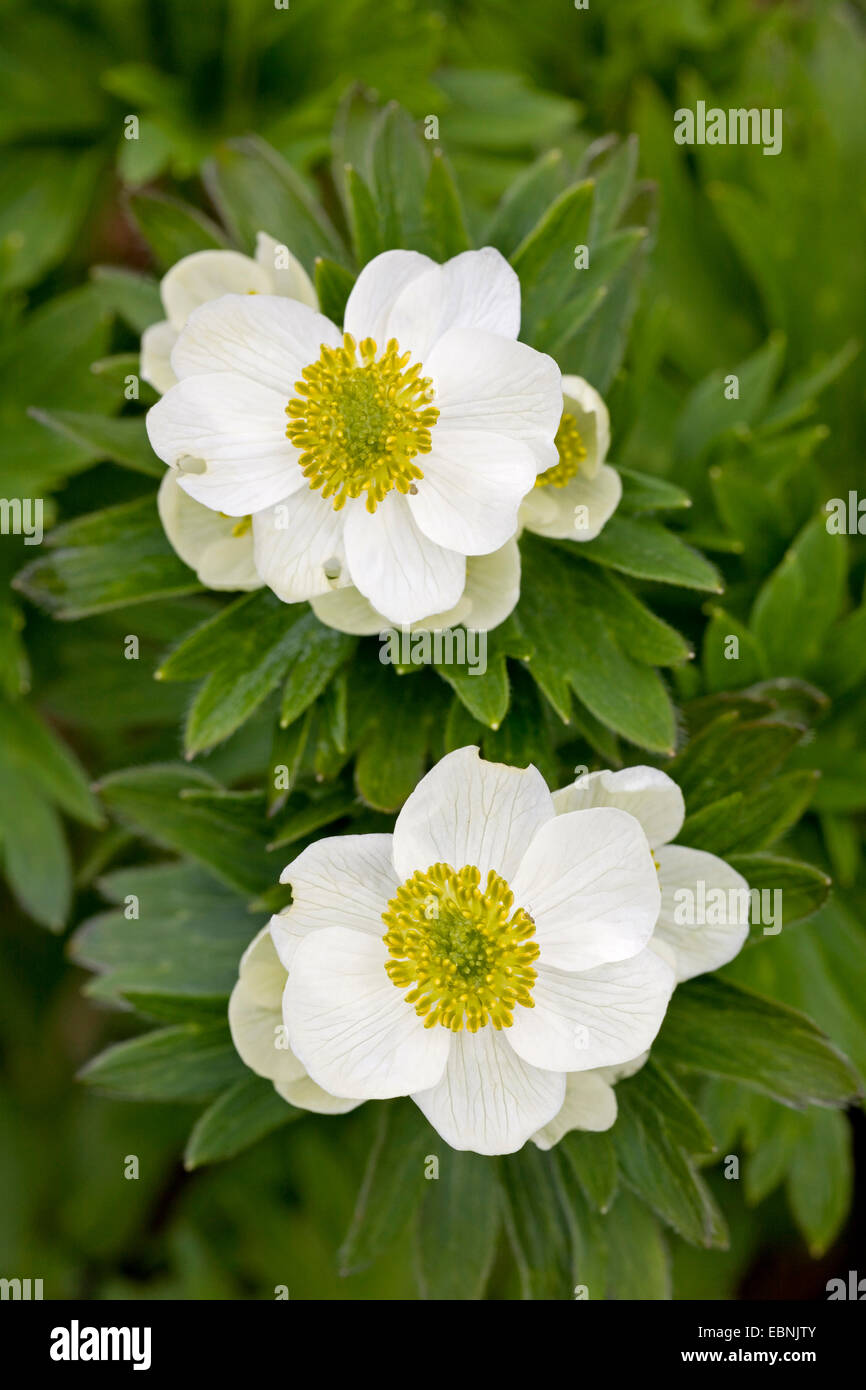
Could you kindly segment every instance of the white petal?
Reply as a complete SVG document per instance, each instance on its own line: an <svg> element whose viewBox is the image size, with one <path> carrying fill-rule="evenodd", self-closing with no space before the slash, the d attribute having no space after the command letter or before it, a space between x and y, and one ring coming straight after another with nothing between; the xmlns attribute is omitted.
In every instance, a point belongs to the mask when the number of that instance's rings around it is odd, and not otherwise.
<svg viewBox="0 0 866 1390"><path fill-rule="evenodd" d="M456 327L443 334L424 365L425 373L434 378L435 404L441 414L434 430L444 427L460 430L481 430L523 441L532 448L539 473L554 465L559 457L554 442L562 410L560 371L553 359L523 344L477 329Z"/></svg>
<svg viewBox="0 0 866 1390"><path fill-rule="evenodd" d="M443 625L447 626L462 620L471 631L484 632L494 629L508 617L518 602L520 591L520 554L517 540L513 538L491 555L468 557L467 562L466 584L464 596L469 602L468 614Z"/></svg>
<svg viewBox="0 0 866 1390"><path fill-rule="evenodd" d="M674 971L649 948L628 960L605 965L584 973L568 973L541 967L532 990L534 1008L517 1006L508 1036L513 1047L527 1062L553 1070L578 1071L614 1065L631 1059L649 1047L659 1031L675 982Z"/></svg>
<svg viewBox="0 0 866 1390"><path fill-rule="evenodd" d="M668 845L658 851L662 904L655 936L674 950L678 982L720 968L738 954L748 936L750 912L749 889L746 880L724 860L710 853L676 845Z"/></svg>
<svg viewBox="0 0 866 1390"><path fill-rule="evenodd" d="M264 232L258 232L257 237L255 259L268 273L271 291L281 296L296 300L318 310L318 301L313 284L302 265L286 246Z"/></svg>
<svg viewBox="0 0 866 1390"><path fill-rule="evenodd" d="M402 882L415 872L442 861L457 869L473 864L480 870L482 886L491 869L511 883L526 849L537 830L554 816L552 800L545 781L534 765L522 770L480 759L477 748L465 747L447 755L417 784L396 820L393 841L393 855L396 872Z"/></svg>
<svg viewBox="0 0 866 1390"><path fill-rule="evenodd" d="M281 882L291 884L293 899L291 906L271 918L270 928L276 949L285 969L289 970L297 946L312 931L328 927L342 927L382 938L385 931L382 915L399 884L391 858L392 836L385 833L328 837L309 846L288 865L281 875Z"/></svg>
<svg viewBox="0 0 866 1390"><path fill-rule="evenodd" d="M337 927L311 933L296 949L284 998L284 1017L294 1051L303 1062L310 1076L330 1094L365 1099L386 1099L434 1087L444 1072L452 1034L442 1027L427 1029L404 997L405 990L395 987L384 970L389 954L381 938Z"/></svg>
<svg viewBox="0 0 866 1390"><path fill-rule="evenodd" d="M237 373L255 383L268 387L281 397L283 412L283 431L286 427L285 407L297 394L296 385L304 368L317 360L322 344L337 346L342 340L338 331L328 319L301 303L272 294L256 295L226 295L195 310L187 322L172 353L172 367L179 378L225 371Z"/></svg>
<svg viewBox="0 0 866 1390"><path fill-rule="evenodd" d="M177 383L148 412L145 423L153 450L169 465L181 468L180 484L189 495L210 508L235 516L244 516L276 503L308 484L297 463L298 453L285 436L285 419L282 398L267 388L228 372L195 377ZM201 460L207 465L204 472L184 472L184 461Z"/></svg>
<svg viewBox="0 0 866 1390"><path fill-rule="evenodd" d="M234 1045L244 1063L259 1075L281 1083L295 1082L304 1076L304 1068L286 1044L282 1013L282 998L287 973L277 957L267 926L259 932L245 952L240 962L239 977L229 1000L228 1019Z"/></svg>
<svg viewBox="0 0 866 1390"><path fill-rule="evenodd" d="M167 320L149 326L143 331L140 352L140 376L162 395L172 386L176 384L177 378L171 365L171 354L177 340L177 332Z"/></svg>
<svg viewBox="0 0 866 1390"><path fill-rule="evenodd" d="M390 250L379 255L363 267L348 298L344 318L344 329L358 341L371 336L381 351L389 337L388 318L394 304L407 285L414 279L435 266L435 262L418 252L406 250Z"/></svg>
<svg viewBox="0 0 866 1390"><path fill-rule="evenodd" d="M593 477L605 460L610 444L610 422L608 409L600 394L584 378L568 375L561 378L565 409L574 416L584 445L587 450L587 457L582 466L588 476Z"/></svg>
<svg viewBox="0 0 866 1390"><path fill-rule="evenodd" d="M256 567L261 577L282 600L289 603L300 602L328 592L337 584L348 584L343 537L346 513L337 510L317 491L305 487L277 505L258 512L253 519L254 550ZM331 577L332 567L341 570L336 580Z"/></svg>
<svg viewBox="0 0 866 1390"><path fill-rule="evenodd" d="M594 1074L599 1076L612 1086L618 1082L635 1074L644 1066L650 1055L649 1049L632 1059L615 1066L599 1068Z"/></svg>
<svg viewBox="0 0 866 1390"><path fill-rule="evenodd" d="M374 514L368 513L363 503L349 508L344 531L345 552L351 580L364 596L393 624L409 624L452 607L460 600L465 584L466 556L434 544L416 525L404 496L392 490L378 506Z"/></svg>
<svg viewBox="0 0 866 1390"><path fill-rule="evenodd" d="M558 816L541 827L528 848L511 883L516 903L534 918L541 963L558 969L582 971L637 955L650 941L660 908L658 876L646 838L636 818L618 809L598 808Z"/></svg>
<svg viewBox="0 0 866 1390"><path fill-rule="evenodd" d="M207 250L194 253L177 262L165 275L160 286L162 300L168 318L175 330L180 331L184 326L190 314L201 305L227 294L270 293L271 283L267 273L249 257L231 250Z"/></svg>
<svg viewBox="0 0 866 1390"><path fill-rule="evenodd" d="M552 539L569 539L584 543L595 538L616 510L622 495L621 474L609 465L603 465L592 479L580 473L563 487L546 486L542 488L534 487L521 508L521 524L532 531Z"/></svg>
<svg viewBox="0 0 866 1390"><path fill-rule="evenodd" d="M520 284L517 275L502 255L492 247L460 253L441 266L433 266L424 274L413 279L400 293L387 321L387 336L397 338L401 348L410 350L415 358L425 362L435 344L447 329L456 327L475 328L513 340L517 338L520 324Z"/></svg>
<svg viewBox="0 0 866 1390"><path fill-rule="evenodd" d="M570 1072L566 1077L565 1099L561 1109L551 1122L532 1136L537 1146L544 1150L552 1149L569 1131L578 1130L599 1132L610 1129L617 1118L617 1103L613 1088L603 1078L599 1072Z"/></svg>
<svg viewBox="0 0 866 1390"><path fill-rule="evenodd" d="M516 534L519 505L536 480L536 465L531 449L523 442L477 430L442 429L437 425L433 431L433 449L420 461L425 476L416 483L417 493L408 497L408 505L418 526L434 542L467 555L491 554Z"/></svg>
<svg viewBox="0 0 866 1390"><path fill-rule="evenodd" d="M180 558L194 570L202 583L213 590L251 590L261 587L262 582L254 566L252 533L250 529L237 536L232 533L238 523L194 501L179 485L176 474L169 469L164 476L157 494L158 511L167 536Z"/></svg>
<svg viewBox="0 0 866 1390"><path fill-rule="evenodd" d="M627 812L639 820L651 847L655 849L676 837L682 826L685 815L685 803L679 786L662 771L648 766L634 766L616 772L604 770L587 774L576 780L573 784L554 793L554 802L558 814L591 807L615 807Z"/></svg>
<svg viewBox="0 0 866 1390"><path fill-rule="evenodd" d="M310 600L312 609L320 622L339 631L354 635L375 635L389 627L388 620L374 609L367 599L351 584L344 587L330 588L329 592L314 596Z"/></svg>
<svg viewBox="0 0 866 1390"><path fill-rule="evenodd" d="M565 1092L565 1077L560 1073L541 1070L524 1063L509 1045L506 1034L487 1026L472 1034L464 1030L454 1036L444 1075L435 1087L411 1096L434 1128L453 1149L492 1155L515 1152L560 1110Z"/></svg>
<svg viewBox="0 0 866 1390"><path fill-rule="evenodd" d="M275 1083L275 1088L286 1101L298 1108L319 1114L345 1114L359 1107L364 1101L332 1096L305 1074L297 1080L281 1084Z"/></svg>
<svg viewBox="0 0 866 1390"><path fill-rule="evenodd" d="M395 630L389 620L382 614L353 586L333 589L330 593L311 598L311 606L321 622L343 632L359 635L389 635ZM473 565L494 557L472 557L467 560L466 587L462 596L451 609L408 625L409 631L436 631L446 628L452 628L468 620L471 606L469 595ZM508 596L490 593L489 600L491 612L498 612ZM504 616L508 615L517 600L516 594ZM482 607L481 618L487 610ZM472 626L480 628L474 621Z"/></svg>

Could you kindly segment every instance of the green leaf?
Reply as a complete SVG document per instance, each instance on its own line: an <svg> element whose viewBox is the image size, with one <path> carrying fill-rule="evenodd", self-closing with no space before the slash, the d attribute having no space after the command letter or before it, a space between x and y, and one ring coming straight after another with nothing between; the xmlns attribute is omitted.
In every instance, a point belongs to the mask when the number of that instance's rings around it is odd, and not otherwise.
<svg viewBox="0 0 866 1390"><path fill-rule="evenodd" d="M702 654L702 662L707 689L712 692L742 689L766 677L769 673L766 654L760 642L750 629L721 608L714 608L704 632Z"/></svg>
<svg viewBox="0 0 866 1390"><path fill-rule="evenodd" d="M31 417L55 432L88 450L95 459L109 459L137 472L161 478L165 475L165 467L152 450L146 432L144 416L116 418L69 411L50 411L33 408L30 412Z"/></svg>
<svg viewBox="0 0 866 1390"><path fill-rule="evenodd" d="M618 1191L619 1177L616 1155L609 1132L572 1131L564 1136L556 1150L561 1159L569 1165L587 1200L597 1212L606 1213L612 1205Z"/></svg>
<svg viewBox="0 0 866 1390"><path fill-rule="evenodd" d="M315 262L315 287L320 312L337 325L343 324L346 303L355 281L353 274L342 266L331 260L320 257Z"/></svg>
<svg viewBox="0 0 866 1390"><path fill-rule="evenodd" d="M773 843L797 823L814 796L819 774L809 771L787 773L776 777L765 786L750 792L739 792L711 804L687 819L678 838L683 843L726 857L737 851L760 850Z"/></svg>
<svg viewBox="0 0 866 1390"><path fill-rule="evenodd" d="M265 589L240 600L207 624L212 644L211 673L196 695L188 713L184 734L185 752L191 756L211 748L227 738L248 719L284 676L288 664L297 650L297 637L294 630L299 621L299 605L286 605ZM200 628L191 640L203 641Z"/></svg>
<svg viewBox="0 0 866 1390"><path fill-rule="evenodd" d="M577 595L579 580L573 561L564 550L524 537L522 543L522 593L517 615L534 649L527 668L565 722L570 716L570 688L601 723L641 747L665 753L672 753L675 736L674 712L658 674L635 660L618 645L601 612L586 608Z"/></svg>
<svg viewBox="0 0 866 1390"><path fill-rule="evenodd" d="M91 826L102 826L104 822L99 806L92 794L86 774L70 750L54 733L49 724L40 719L31 707L23 703L0 700L0 743L3 749L1 761L13 763L38 785L39 790L68 814Z"/></svg>
<svg viewBox="0 0 866 1390"><path fill-rule="evenodd" d="M97 266L90 272L101 299L106 308L119 315L135 333L140 334L150 325L165 318L165 313L161 301L158 282L151 277L109 266Z"/></svg>
<svg viewBox="0 0 866 1390"><path fill-rule="evenodd" d="M622 510L633 513L650 512L664 510L679 510L691 507L692 503L688 493L669 481L656 476L618 465L618 469L623 485L623 493L621 503Z"/></svg>
<svg viewBox="0 0 866 1390"><path fill-rule="evenodd" d="M765 926L770 926L767 936L777 934L777 929L790 926L813 915L828 898L832 884L830 878L821 870L803 862L766 854L754 853L750 854L729 854L729 863L746 878L750 888L761 894L771 894L767 901L772 912L776 903L781 902L781 913L773 923L767 923L763 909L759 921L757 900L753 900L755 907L752 920L752 940L763 940ZM772 897L776 892L781 894L781 900Z"/></svg>
<svg viewBox="0 0 866 1390"><path fill-rule="evenodd" d="M52 267L63 260L93 201L102 158L96 149L40 149L38 144L20 149L6 147L4 152L3 197L0 213L0 243L3 247L3 257L0 263L0 291L7 292L24 288L39 280Z"/></svg>
<svg viewBox="0 0 866 1390"><path fill-rule="evenodd" d="M263 231L285 244L312 277L317 256L326 256L340 263L346 263L346 252L334 228L294 170L267 144L256 136L250 136L225 142L205 166L204 179L212 200L237 241L244 248L252 252L258 231Z"/></svg>
<svg viewBox="0 0 866 1390"><path fill-rule="evenodd" d="M213 1025L190 1024L165 1028L110 1046L84 1066L78 1077L100 1091L136 1100L171 1101L198 1101L208 1099L248 1074L232 1043L227 1024Z"/></svg>
<svg viewBox="0 0 866 1390"><path fill-rule="evenodd" d="M557 196L562 192L568 177L567 163L561 150L551 149L541 156L510 184L487 230L484 240L509 257L524 241Z"/></svg>
<svg viewBox="0 0 866 1390"><path fill-rule="evenodd" d="M812 1103L842 1107L857 1096L860 1087L849 1062L806 1016L713 976L688 981L676 989L655 1047L654 1056L665 1065L739 1082L794 1106Z"/></svg>
<svg viewBox="0 0 866 1390"><path fill-rule="evenodd" d="M358 640L324 625L310 612L300 618L288 646L288 672L281 699L280 722L283 727L288 727L319 697L339 670L353 656Z"/></svg>
<svg viewBox="0 0 866 1390"><path fill-rule="evenodd" d="M834 1111L816 1111L803 1118L808 1122L793 1153L789 1172L787 1190L794 1217L807 1240L811 1257L816 1260L829 1249L841 1231L851 1206L853 1191L853 1168L850 1127L846 1117Z"/></svg>
<svg viewBox="0 0 866 1390"><path fill-rule="evenodd" d="M687 1155L672 1139L661 1115L632 1099L636 1081L631 1086L622 1082L617 1088L618 1114L612 1137L620 1170L625 1181L654 1211L684 1239L695 1245L711 1246L720 1244L718 1229L720 1219L708 1192Z"/></svg>
<svg viewBox="0 0 866 1390"><path fill-rule="evenodd" d="M603 166L593 170L595 193L590 230L590 240L593 244L610 235L616 228L632 193L638 163L639 143L637 136L633 134L625 138L607 158Z"/></svg>
<svg viewBox="0 0 866 1390"><path fill-rule="evenodd" d="M157 844L194 858L230 886L252 896L276 884L282 865L280 859L271 857L266 849L267 826L264 813L264 802L224 793L211 778L185 765L156 764L109 774L98 786L106 805L120 820L133 826Z"/></svg>
<svg viewBox="0 0 866 1390"><path fill-rule="evenodd" d="M713 372L693 390L678 421L675 439L675 451L678 459L686 461L699 459L710 445L722 435L739 427L754 425L763 413L782 365L785 349L785 335L775 333L757 353L732 368ZM738 399L728 399L725 394L725 378L729 375L737 376L739 383Z"/></svg>
<svg viewBox="0 0 866 1390"><path fill-rule="evenodd" d="M601 617L611 638L625 651L641 663L660 666L678 665L689 659L692 654L687 642L675 629L651 612L615 575L582 564L575 574L577 598L587 608Z"/></svg>
<svg viewBox="0 0 866 1390"><path fill-rule="evenodd" d="M53 551L28 565L15 579L14 587L58 618L70 620L136 603L194 592L201 587L192 571L178 559L166 538L152 497L103 510L54 529L47 540Z"/></svg>
<svg viewBox="0 0 866 1390"><path fill-rule="evenodd" d="M249 1075L238 1081L215 1100L197 1121L190 1134L184 1153L184 1168L191 1170L212 1163L229 1159L286 1123L301 1117L303 1112L289 1105L277 1092L271 1082L258 1076Z"/></svg>
<svg viewBox="0 0 866 1390"><path fill-rule="evenodd" d="M350 1228L338 1255L341 1274L347 1275L367 1268L405 1229L421 1199L426 1185L424 1176L425 1156L436 1141L417 1107L407 1098L381 1106L376 1134L363 1178Z"/></svg>
<svg viewBox="0 0 866 1390"><path fill-rule="evenodd" d="M0 861L13 893L25 911L41 924L54 931L61 930L68 914L71 900L71 872L69 856L60 819L55 810L33 785L32 779L22 771L3 763L0 767Z"/></svg>
<svg viewBox="0 0 866 1390"><path fill-rule="evenodd" d="M543 320L561 306L564 284L577 275L574 266L574 246L587 243L594 188L591 180L575 184L557 197L555 201L511 256L511 262L521 281L521 298L522 336L528 341L532 341L534 331Z"/></svg>
<svg viewBox="0 0 866 1390"><path fill-rule="evenodd" d="M805 675L816 660L833 622L839 615L844 598L847 570L844 537L828 534L825 517L819 516L809 523L799 535L779 566L767 580L757 597L752 614L751 627L767 654L771 671L787 675Z"/></svg>
<svg viewBox="0 0 866 1390"><path fill-rule="evenodd" d="M195 208L180 201L158 193L137 192L129 195L129 206L134 219L160 266L166 270L186 256L205 250L226 249L229 244L219 227Z"/></svg>
<svg viewBox="0 0 866 1390"><path fill-rule="evenodd" d="M349 221L358 264L363 266L383 251L384 245L380 219L374 198L362 177L351 165L346 165L346 183L349 202Z"/></svg>
<svg viewBox="0 0 866 1390"><path fill-rule="evenodd" d="M672 1297L668 1251L657 1222L648 1208L630 1193L623 1191L603 1223L608 1245L608 1286L609 1296L622 1301L668 1300Z"/></svg>
<svg viewBox="0 0 866 1390"><path fill-rule="evenodd" d="M372 133L371 162L374 194L381 218L384 249L405 248L428 252L435 249L424 216L425 191L428 177L429 156L408 113L395 103L389 103L380 116Z"/></svg>
<svg viewBox="0 0 866 1390"><path fill-rule="evenodd" d="M562 1193L552 1156L529 1143L520 1152L506 1156L501 1162L501 1176L506 1197L505 1225L520 1275L523 1299L562 1299L572 1297L572 1251Z"/></svg>
<svg viewBox="0 0 866 1390"><path fill-rule="evenodd" d="M709 1155L716 1151L717 1146L702 1117L676 1081L651 1057L634 1077L617 1085L617 1098L626 1095L634 1109L638 1111L647 1123L657 1122L664 1125L673 1141L692 1155Z"/></svg>
<svg viewBox="0 0 866 1390"><path fill-rule="evenodd" d="M635 578L657 581L720 594L723 588L719 573L704 557L673 533L656 523L624 516L613 516L598 537L581 545L581 556L598 564L611 567Z"/></svg>
<svg viewBox="0 0 866 1390"><path fill-rule="evenodd" d="M418 1279L422 1297L427 1299L461 1301L481 1299L494 1259L501 1218L501 1194L491 1160L474 1153L454 1151L444 1146L437 1178L429 1180L418 1215L415 1244Z"/></svg>
<svg viewBox="0 0 866 1390"><path fill-rule="evenodd" d="M754 789L778 770L801 740L805 731L803 726L778 717L758 719L741 719L738 710L729 710L711 722L690 741L667 770L681 786L690 815L739 790L748 798Z"/></svg>
<svg viewBox="0 0 866 1390"><path fill-rule="evenodd" d="M459 192L451 170L441 149L434 149L424 195L423 211L429 237L434 248L432 252L435 259L442 262L470 248L471 244Z"/></svg>
<svg viewBox="0 0 866 1390"><path fill-rule="evenodd" d="M426 673L414 671L411 675L397 676L379 666L381 675L365 694L366 717L357 732L358 755L355 767L355 779L357 790L369 806L382 811L397 811L426 771L426 756L433 729L439 716L441 701L436 698L442 687L434 680L425 679Z"/></svg>
<svg viewBox="0 0 866 1390"><path fill-rule="evenodd" d="M99 880L100 892L117 907L87 919L77 931L70 946L73 957L81 966L99 973L99 995L175 998L191 1008L196 1003L226 1011L229 994L237 980L239 959L264 919L251 916L243 897L194 864L180 863L137 865L115 871Z"/></svg>

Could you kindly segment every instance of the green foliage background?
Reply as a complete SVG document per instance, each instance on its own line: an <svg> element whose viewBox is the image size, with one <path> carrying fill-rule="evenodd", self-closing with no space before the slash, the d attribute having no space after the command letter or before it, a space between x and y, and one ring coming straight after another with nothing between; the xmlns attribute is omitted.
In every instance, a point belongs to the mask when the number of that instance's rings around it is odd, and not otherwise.
<svg viewBox="0 0 866 1390"><path fill-rule="evenodd" d="M779 1009L803 1010L863 1076L866 1066L862 840L866 806L864 549L862 539L827 536L823 503L858 486L864 442L858 308L863 302L863 11L837 3L759 4L749 0L593 0L585 13L559 3L411 4L390 0L294 0L285 12L261 1L35 4L0 5L0 356L1 496L42 496L62 529L37 553L4 535L0 549L0 847L11 892L1 934L0 1272L44 1278L50 1296L270 1298L277 1283L302 1298L567 1297L577 1278L622 1297L735 1296L754 1261L787 1260L814 1297L848 1261L845 1230L853 1178L849 1122L834 1108L785 1109L767 1097L843 1103L858 1083L817 1035ZM466 243L455 215L431 222L442 255L491 237L519 265L533 338L606 392L626 487L623 510L584 555L527 542L519 619L499 632L485 683L413 673L412 718L398 677L260 595L230 608L203 595L151 526L155 462L121 390L142 327L158 315L153 278L188 249L249 238L271 206L314 207L364 237L364 189L345 188L343 162L387 101L441 124L432 209L462 198ZM278 1114L226 1045L220 1018L238 954L275 900L269 889L284 861L323 827L379 828L412 786L442 736L445 747L480 740L489 756L536 763L557 783L575 766L655 759L679 778L689 801L688 842L731 857L755 885L784 886L788 933L751 945L725 972L679 993L653 1073L618 1088L622 1114L614 1139L577 1137L552 1165L533 1152L501 1167L508 1239L497 1235L499 1191L485 1162L461 1155L415 1214L398 1197L436 1142L407 1106L368 1106L341 1121ZM753 147L676 147L671 112L694 101L784 109L784 154L769 159ZM603 308L586 298L584 329L563 338L547 256L583 219L606 253ZM361 170L395 221L369 229L371 249L413 236L415 204L401 196L412 122L393 110L378 133L402 174L389 182L387 163ZM236 670L205 660L190 631L210 621L224 644L267 623L280 663L238 700ZM341 237L321 247L322 222L309 241L321 296L337 309L353 263ZM569 667L544 648L554 611L577 644L592 613L591 661L575 645ZM256 789L273 763L292 765L299 781L287 804L263 806ZM442 1244L445 1214L473 1224L478 1263ZM208 922L208 974L177 955L178 939ZM265 1138L226 1163L204 1166L232 1149L232 1115ZM161 939L116 906L146 888ZM117 582L121 558L152 578L151 602ZM73 1075L107 1043L141 1038L90 1067L91 1091ZM741 1183L723 1181L718 1153L745 1155ZM777 1003L747 1019L738 986ZM700 1249L718 1236L717 1203L730 1230L729 1249ZM252 131L295 170L277 174ZM739 374L740 402L723 402L721 381ZM121 659L127 633L140 637L141 660ZM140 1181L122 1179L125 1155L140 1156ZM141 140L122 139L127 114L140 115ZM727 633L740 635L740 661L723 659ZM594 198L569 191L584 176L598 177ZM166 848L196 862L166 871ZM161 990L154 962L166 964L173 988ZM699 1053L704 1028L720 1060ZM129 1003L161 1031L145 1034ZM355 1207L366 1170L367 1210Z"/></svg>

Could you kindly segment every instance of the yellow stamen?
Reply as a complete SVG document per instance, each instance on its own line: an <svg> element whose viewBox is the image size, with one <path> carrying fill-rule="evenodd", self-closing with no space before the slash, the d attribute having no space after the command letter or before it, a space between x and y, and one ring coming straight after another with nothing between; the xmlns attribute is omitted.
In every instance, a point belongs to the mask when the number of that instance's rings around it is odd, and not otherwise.
<svg viewBox="0 0 866 1390"><path fill-rule="evenodd" d="M302 379L294 384L298 394L285 408L290 420L285 434L301 452L300 466L312 489L320 490L324 498L333 498L334 510L340 510L348 500L366 494L366 509L371 512L393 488L406 495L424 475L414 458L431 450L431 432L440 412L430 404L434 394L431 378L422 376L420 362L409 367L410 353L401 353L396 339L390 339L380 357L376 343L369 337L358 344L346 333L340 349L322 345L319 359L303 369Z"/></svg>
<svg viewBox="0 0 866 1390"><path fill-rule="evenodd" d="M419 870L400 886L382 916L388 930L383 938L392 959L384 965L390 980L399 988L412 987L405 997L428 1028L439 1024L457 1033L465 1027L473 1034L490 1023L498 1030L512 1025L515 1006L534 1007L531 991L537 977L532 965L539 955L533 918L522 908L513 909L514 896L506 881L491 869L482 892L478 867L467 865L458 870L439 862L424 871Z"/></svg>
<svg viewBox="0 0 866 1390"><path fill-rule="evenodd" d="M535 483L536 487L552 486L560 488L568 484L579 472L582 461L588 456L575 419L568 411L564 411L554 440L559 456L559 462L538 476Z"/></svg>

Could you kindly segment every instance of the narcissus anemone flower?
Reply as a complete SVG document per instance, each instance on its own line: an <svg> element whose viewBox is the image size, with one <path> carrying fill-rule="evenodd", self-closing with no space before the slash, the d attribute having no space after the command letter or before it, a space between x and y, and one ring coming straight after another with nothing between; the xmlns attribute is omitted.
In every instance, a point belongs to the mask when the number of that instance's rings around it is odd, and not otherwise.
<svg viewBox="0 0 866 1390"><path fill-rule="evenodd" d="M679 982L719 968L737 955L747 938L750 912L748 883L732 866L714 854L671 843L681 831L685 815L684 797L678 785L662 771L648 766L636 766L617 771L590 772L552 796L558 813L567 815L594 808L615 808L633 815L642 826L658 866L661 906L652 946L672 962Z"/></svg>
<svg viewBox="0 0 866 1390"><path fill-rule="evenodd" d="M563 397L561 417L555 439L558 455L555 465L541 474L521 507L520 522L526 529L551 538L587 541L596 537L618 506L622 492L621 478L616 469L605 463L610 441L609 411L599 393L585 380L576 376L563 376L562 381Z"/></svg>
<svg viewBox="0 0 866 1390"><path fill-rule="evenodd" d="M595 808L558 815L548 787L535 767L520 770L482 761L473 747L448 754L416 787L397 819L394 833L329 838L306 848L282 875L294 893L291 907L271 920L271 935L288 977L283 997L283 1020L291 1051L312 1081L331 1096L359 1100L410 1095L451 1147L487 1154L514 1152L564 1111L568 1075L629 1064L650 1046L661 1024L675 980L670 963L648 947L661 905L658 874L644 833L635 817L617 808Z"/></svg>
<svg viewBox="0 0 866 1390"><path fill-rule="evenodd" d="M560 374L553 360L516 341L520 314L519 281L499 252L490 249L462 254L441 266L413 251L388 251L364 267L347 301L343 332L307 304L265 293L225 295L192 311L170 355L178 382L148 414L148 430L155 452L178 472L178 483L190 497L233 518L252 517L256 570L280 598L295 603L353 586L387 622L406 625L455 608L466 588L467 557L491 555L515 536L520 502L558 458L554 440L561 412Z"/></svg>

